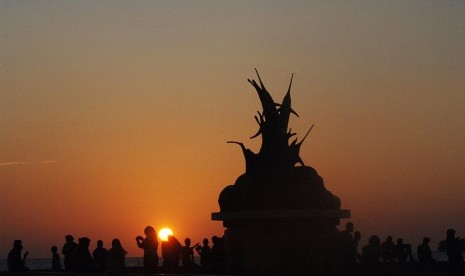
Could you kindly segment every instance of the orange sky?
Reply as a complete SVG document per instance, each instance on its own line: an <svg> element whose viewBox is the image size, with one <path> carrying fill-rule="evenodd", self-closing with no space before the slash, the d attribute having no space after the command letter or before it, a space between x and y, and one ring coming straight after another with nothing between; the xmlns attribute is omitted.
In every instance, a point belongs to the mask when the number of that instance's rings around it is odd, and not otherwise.
<svg viewBox="0 0 465 276"><path fill-rule="evenodd" d="M253 68L257 67L273 97L279 102L285 94L291 73L295 73L292 95L294 108L301 116L291 120L290 127L302 136L313 122L316 126L302 148L302 159L321 174L328 189L341 198L343 208L351 209L355 226L366 237L372 234L402 236L409 243L418 244L424 235L431 236L434 248L448 227L453 227L465 237L464 202L465 161L465 3L457 1L414 1L399 3L364 1L332 3L325 1L252 1L168 1L164 2L134 1L0 1L0 256L6 256L14 239L22 239L32 257L48 257L50 245L62 246L65 234L91 237L93 247L99 238L109 247L112 238L119 237L131 256L141 256L134 239L149 224L155 227L170 226L178 238L190 237L195 241L223 233L222 223L210 221L210 213L219 210L217 199L220 191L244 172L244 161L238 147L226 144L226 140L239 140L257 152L260 141L247 139L258 130L252 115L261 107L258 98L246 79L255 77Z"/></svg>

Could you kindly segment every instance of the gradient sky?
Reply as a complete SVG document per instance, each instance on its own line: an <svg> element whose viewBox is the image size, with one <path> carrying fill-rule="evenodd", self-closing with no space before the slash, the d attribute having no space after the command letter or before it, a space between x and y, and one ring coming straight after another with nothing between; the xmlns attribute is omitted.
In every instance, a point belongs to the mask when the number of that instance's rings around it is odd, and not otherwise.
<svg viewBox="0 0 465 276"><path fill-rule="evenodd" d="M6 257L14 239L21 239L32 257L48 257L50 245L62 246L65 234L92 238L91 248L99 238L109 247L112 238L119 237L131 256L141 256L133 238L147 225L171 227L178 238L191 237L194 242L223 232L222 223L210 221L210 213L219 210L217 199L221 190L245 171L245 164L239 147L226 144L227 139L241 141L255 151L259 149L260 140L248 140L258 129L252 115L261 108L257 95L245 79L255 78L254 67L258 68L275 101L281 101L293 72L293 107L301 116L291 120L290 127L302 136L312 123L316 125L301 151L302 159L324 178L326 187L341 198L343 208L352 210L352 220L365 241L370 234L400 236L416 246L424 236L431 236L434 248L450 226L465 237L465 1L412 1L10 1L0 1L0 254Z"/></svg>

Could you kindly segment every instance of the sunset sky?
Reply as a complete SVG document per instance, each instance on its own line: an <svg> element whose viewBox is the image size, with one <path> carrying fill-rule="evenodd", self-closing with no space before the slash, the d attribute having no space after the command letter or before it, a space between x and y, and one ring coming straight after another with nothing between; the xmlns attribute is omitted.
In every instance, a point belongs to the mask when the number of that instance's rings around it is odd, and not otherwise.
<svg viewBox="0 0 465 276"><path fill-rule="evenodd" d="M465 236L465 1L146 1L1 1L0 5L0 258L6 257L15 239L21 239L32 257L50 257L50 246L57 245L61 249L66 234L90 237L92 250L99 238L109 247L112 239L118 237L131 256L143 256L134 239L148 224L158 229L169 225L180 240L190 236L194 243L224 233L222 223L210 221L210 213L220 210L217 201L219 193L245 171L245 163L239 147L225 143L229 140L242 141L254 151L258 151L261 139L249 140L258 127L253 117L261 107L257 94L246 78L255 78L254 67L258 69L266 86L276 101L281 101L293 72L292 106L301 116L291 118L290 127L302 137L311 125L315 126L302 148L301 155L306 164L315 168L324 179L326 188L341 198L343 208L351 210L355 229L362 231L363 245L369 235L403 237L406 243L419 244L424 236L431 236L433 249L449 228L455 228L460 236Z"/></svg>

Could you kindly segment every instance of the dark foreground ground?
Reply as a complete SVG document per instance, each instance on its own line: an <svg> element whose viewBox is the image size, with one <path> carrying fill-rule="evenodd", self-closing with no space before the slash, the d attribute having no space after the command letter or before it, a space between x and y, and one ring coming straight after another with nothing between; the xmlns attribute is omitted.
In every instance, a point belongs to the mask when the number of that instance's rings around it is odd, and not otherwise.
<svg viewBox="0 0 465 276"><path fill-rule="evenodd" d="M465 265L459 269L452 269L447 262L439 262L427 267L416 264L407 264L403 265L397 264L382 264L376 269L368 271L359 266L355 273L349 275L356 276L411 276L457 276L465 276ZM0 272L0 275L37 275L48 276L46 275L65 276L86 275L93 276L104 276L109 275L104 273L86 273L64 272L55 272L43 270L33 270L35 271L19 272ZM320 274L316 274L300 271L294 268L290 268L289 272L281 274L286 275L313 275L344 276L344 274L335 273L325 274L327 273ZM127 276L136 275L149 275L149 274L145 274L141 268L128 268L127 273L123 274ZM215 276L215 274L167 274L159 272L161 273L150 274L151 275L204 275ZM260 275L258 274L247 274L250 275ZM271 275L269 274L261 274L264 275Z"/></svg>

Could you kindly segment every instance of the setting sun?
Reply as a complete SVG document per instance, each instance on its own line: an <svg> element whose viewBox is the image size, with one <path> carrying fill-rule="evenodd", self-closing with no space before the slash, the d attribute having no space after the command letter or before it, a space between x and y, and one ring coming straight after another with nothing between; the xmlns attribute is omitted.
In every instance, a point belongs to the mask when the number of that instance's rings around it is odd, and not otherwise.
<svg viewBox="0 0 465 276"><path fill-rule="evenodd" d="M160 240L165 241L169 240L168 239L168 236L173 235L173 231L169 228L165 228L167 227L163 228L159 231L158 235L160 239Z"/></svg>

